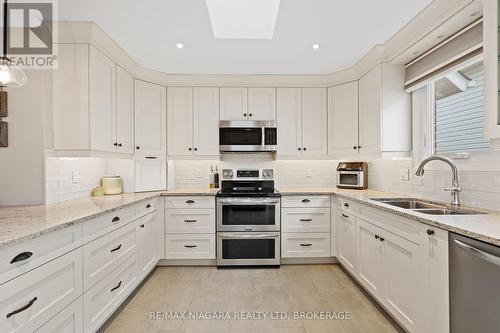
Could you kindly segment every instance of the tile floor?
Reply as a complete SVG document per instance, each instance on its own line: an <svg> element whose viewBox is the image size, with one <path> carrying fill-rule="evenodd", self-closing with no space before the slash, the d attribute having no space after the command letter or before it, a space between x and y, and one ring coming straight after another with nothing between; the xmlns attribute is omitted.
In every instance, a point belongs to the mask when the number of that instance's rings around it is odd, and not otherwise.
<svg viewBox="0 0 500 333"><path fill-rule="evenodd" d="M105 333L161 333L214 332L221 333L228 332L241 333L250 332L267 333L320 333L324 332L367 333L397 332L401 329L394 326L350 279L338 265L285 265L278 269L218 269L214 267L161 267L156 270L138 292L106 328ZM268 312L267 317L272 312L287 312L289 319L238 320L150 319L151 312L176 312L207 313L232 312ZM322 312L349 312L350 319L339 320L293 319L294 312Z"/></svg>

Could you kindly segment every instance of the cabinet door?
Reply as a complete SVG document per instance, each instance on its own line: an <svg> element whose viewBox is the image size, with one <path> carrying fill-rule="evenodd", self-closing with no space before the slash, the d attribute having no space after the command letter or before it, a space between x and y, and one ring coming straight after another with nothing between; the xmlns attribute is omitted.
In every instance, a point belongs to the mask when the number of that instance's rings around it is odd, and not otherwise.
<svg viewBox="0 0 500 333"><path fill-rule="evenodd" d="M194 155L219 155L219 88L194 88L194 116L193 137Z"/></svg>
<svg viewBox="0 0 500 333"><path fill-rule="evenodd" d="M381 229L361 219L357 218L357 247L358 261L357 261L359 281L376 297L380 297L382 281L382 243L381 239L383 239Z"/></svg>
<svg viewBox="0 0 500 333"><path fill-rule="evenodd" d="M276 121L276 88L248 88L248 119L251 120Z"/></svg>
<svg viewBox="0 0 500 333"><path fill-rule="evenodd" d="M220 120L247 120L248 116L248 88L233 88L220 88Z"/></svg>
<svg viewBox="0 0 500 333"><path fill-rule="evenodd" d="M327 106L326 89L322 88L302 88L302 137L303 155L327 155Z"/></svg>
<svg viewBox="0 0 500 333"><path fill-rule="evenodd" d="M90 47L89 59L90 95L90 121L91 143L91 150L110 152L115 152L116 134L116 64L94 47Z"/></svg>
<svg viewBox="0 0 500 333"><path fill-rule="evenodd" d="M302 150L302 122L301 118L302 110L302 97L300 88L277 88L277 133L278 149L277 153L280 155L300 155Z"/></svg>
<svg viewBox="0 0 500 333"><path fill-rule="evenodd" d="M356 266L356 220L354 216L343 213L339 213L338 218L338 226L337 224L338 232L338 258L345 268L350 271L353 275L355 274Z"/></svg>
<svg viewBox="0 0 500 333"><path fill-rule="evenodd" d="M81 295L80 297L50 320L41 327L34 332L36 333L83 333L83 299Z"/></svg>
<svg viewBox="0 0 500 333"><path fill-rule="evenodd" d="M116 111L117 116L116 123L116 135L117 151L122 153L133 154L134 152L134 80L132 76L120 67L116 66L116 106L117 104Z"/></svg>
<svg viewBox="0 0 500 333"><path fill-rule="evenodd" d="M156 264L160 258L159 239L158 234L163 234L160 229L160 222L156 215L160 213L157 211L140 218L137 222L137 229L139 249L139 260L138 258L139 271L138 275L140 279L144 278L156 265Z"/></svg>
<svg viewBox="0 0 500 333"><path fill-rule="evenodd" d="M329 139L328 144L328 154L340 158L354 157L358 155L358 82L356 81L329 88L328 93L329 102L328 103L328 135Z"/></svg>
<svg viewBox="0 0 500 333"><path fill-rule="evenodd" d="M420 249L418 245L394 234L387 232L384 235L384 257L382 267L384 287L383 298L382 302L386 307L409 332L422 331L417 327L422 323L421 314L424 304L420 301L424 295L423 283L425 278L421 256Z"/></svg>
<svg viewBox="0 0 500 333"><path fill-rule="evenodd" d="M141 155L152 155L157 156L162 155L166 155L166 88L162 86L148 82L139 80L135 80L135 141L136 149L135 153Z"/></svg>
<svg viewBox="0 0 500 333"><path fill-rule="evenodd" d="M166 190L166 161L164 157L148 156L143 157L136 157L135 162L135 191L138 192L162 190Z"/></svg>
<svg viewBox="0 0 500 333"><path fill-rule="evenodd" d="M167 96L168 128L168 155L192 155L193 151L193 88L189 87L169 87Z"/></svg>
<svg viewBox="0 0 500 333"><path fill-rule="evenodd" d="M382 95L382 69L381 65L378 65L359 80L359 144L361 147L359 151L359 155L367 156L379 153L381 149L381 117L380 119L382 103L381 97Z"/></svg>

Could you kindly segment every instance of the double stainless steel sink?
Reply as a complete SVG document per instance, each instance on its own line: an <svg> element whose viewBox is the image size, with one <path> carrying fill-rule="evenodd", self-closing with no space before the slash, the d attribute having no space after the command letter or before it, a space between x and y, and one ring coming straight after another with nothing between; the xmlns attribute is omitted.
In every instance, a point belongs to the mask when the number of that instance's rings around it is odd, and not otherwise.
<svg viewBox="0 0 500 333"><path fill-rule="evenodd" d="M436 203L428 201L412 198L370 198L372 200L393 206L425 214L436 215L464 215L485 214L485 213L478 211L456 208L455 207L451 208L443 204Z"/></svg>

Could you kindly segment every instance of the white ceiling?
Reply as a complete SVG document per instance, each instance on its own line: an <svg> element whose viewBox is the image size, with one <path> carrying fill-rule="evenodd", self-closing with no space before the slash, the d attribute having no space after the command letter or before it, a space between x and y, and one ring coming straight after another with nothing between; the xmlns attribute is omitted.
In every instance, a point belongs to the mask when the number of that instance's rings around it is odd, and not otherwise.
<svg viewBox="0 0 500 333"><path fill-rule="evenodd" d="M204 0L59 0L60 20L94 21L113 38L140 64L146 67L167 73L188 74L323 74L335 72L352 66L375 45L384 43L429 4L431 0L281 0L273 40L233 39L214 39L207 8ZM175 47L176 42L183 42L186 46L182 50ZM320 50L312 50L313 43L320 43Z"/></svg>

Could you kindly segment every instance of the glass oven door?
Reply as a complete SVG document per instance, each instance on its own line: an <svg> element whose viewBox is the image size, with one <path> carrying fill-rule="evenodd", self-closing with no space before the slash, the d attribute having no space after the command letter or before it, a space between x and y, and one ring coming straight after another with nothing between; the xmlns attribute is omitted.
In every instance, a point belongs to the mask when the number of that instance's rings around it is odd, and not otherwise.
<svg viewBox="0 0 500 333"><path fill-rule="evenodd" d="M280 231L280 198L217 198L217 231Z"/></svg>
<svg viewBox="0 0 500 333"><path fill-rule="evenodd" d="M217 265L221 266L242 265L280 265L280 232L263 233L259 232L246 232L244 233L218 233L217 248Z"/></svg>
<svg viewBox="0 0 500 333"><path fill-rule="evenodd" d="M349 172L342 171L338 172L337 180L337 184L343 187L347 187L358 188L363 186L361 176L362 175L358 172Z"/></svg>

